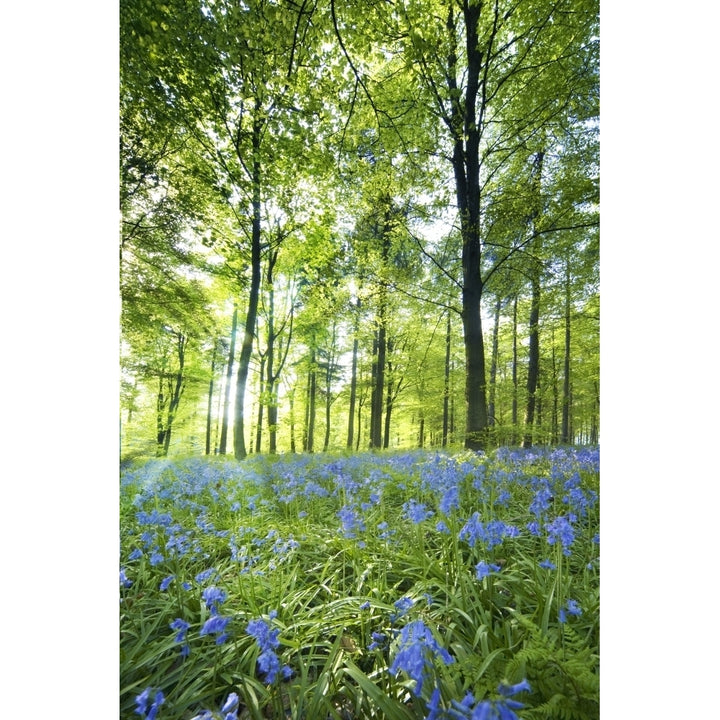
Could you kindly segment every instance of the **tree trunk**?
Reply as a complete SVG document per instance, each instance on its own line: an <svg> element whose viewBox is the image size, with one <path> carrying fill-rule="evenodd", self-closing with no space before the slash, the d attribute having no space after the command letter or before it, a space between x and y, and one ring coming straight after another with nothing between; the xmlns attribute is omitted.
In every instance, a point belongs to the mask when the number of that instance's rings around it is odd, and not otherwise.
<svg viewBox="0 0 720 720"><path fill-rule="evenodd" d="M497 370L499 355L499 327L501 304L501 298L498 296L495 307L493 332L492 339L492 348L489 387L488 422L489 427L493 427L496 423L496 411L495 407Z"/></svg>
<svg viewBox="0 0 720 720"><path fill-rule="evenodd" d="M448 443L449 425L450 377L451 345L451 310L447 309L447 316L445 346L444 385L443 406L442 443L442 447L446 447Z"/></svg>
<svg viewBox="0 0 720 720"><path fill-rule="evenodd" d="M570 409L570 343L571 339L570 316L571 305L570 284L570 263L569 256L566 260L565 295L565 315L564 319L565 327L564 370L563 385L562 408L562 420L561 443L566 444L570 444L570 425L569 421Z"/></svg>
<svg viewBox="0 0 720 720"><path fill-rule="evenodd" d="M260 455L262 444L262 431L264 416L265 396L266 392L264 371L265 372L266 355L263 354L260 359L259 380L259 388L258 403L257 420L255 444L255 453Z"/></svg>
<svg viewBox="0 0 720 720"><path fill-rule="evenodd" d="M478 26L482 4L465 2L463 6L467 64L465 97L461 99L461 91L457 83L457 54L453 46L448 57L448 90L452 99L451 122L454 134L452 162L455 180L456 199L461 225L463 282L462 297L462 314L465 350L466 378L465 386L466 414L465 447L471 450L481 450L486 446L488 424L485 361L481 313L482 292L480 226L480 159L479 155L481 115L484 109L483 103L478 113L477 105L482 56L479 45ZM456 28L452 5L447 20L449 37L454 47Z"/></svg>
<svg viewBox="0 0 720 720"><path fill-rule="evenodd" d="M534 265L531 280L531 305L529 323L529 353L527 387L527 399L525 421L525 432L522 445L527 448L532 447L533 439L534 414L536 407L536 396L538 385L540 357L539 342L539 315L541 288L540 283L542 267L537 261ZM533 206L528 215L528 223L529 231L535 233L535 223L541 211L541 203L540 186L545 152L541 150L535 154L531 175ZM532 244L538 258L542 255L540 244L540 235Z"/></svg>
<svg viewBox="0 0 720 720"><path fill-rule="evenodd" d="M228 423L230 398L235 348L237 328L238 311L237 304L235 304L233 314L229 353L226 374L225 396L220 441L219 454L226 454L227 449Z"/></svg>
<svg viewBox="0 0 720 720"><path fill-rule="evenodd" d="M313 346L311 349L308 373L305 419L304 444L303 442L304 451L311 453L314 451L314 438L316 394L316 352L314 346L315 341L313 337Z"/></svg>
<svg viewBox="0 0 720 720"><path fill-rule="evenodd" d="M525 422L525 429L522 446L528 448L532 446L533 440L533 429L539 373L539 315L540 291L539 268L532 278L531 307L529 321L529 351L527 385L527 392Z"/></svg>
<svg viewBox="0 0 720 720"><path fill-rule="evenodd" d="M354 419L357 390L357 376L358 354L359 344L358 333L360 301L358 298L355 305L357 314L354 325L354 334L350 394L348 420L347 449L352 449L353 445L354 427Z"/></svg>
<svg viewBox="0 0 720 720"><path fill-rule="evenodd" d="M169 383L170 394L167 420L165 424L165 428L163 436L163 456L167 456L174 422L182 393L184 388L184 367L185 351L187 343L187 337L180 332L176 333L177 340L178 362L178 369L174 376L174 385Z"/></svg>
<svg viewBox="0 0 720 720"><path fill-rule="evenodd" d="M371 396L370 443L370 448L382 448L382 415L384 396L384 386L386 355L386 333L384 313L384 305L381 305L378 321L375 346L376 351L373 366L373 384Z"/></svg>
<svg viewBox="0 0 720 720"><path fill-rule="evenodd" d="M252 203L251 280L248 307L239 361L236 390L234 436L234 455L237 460L245 458L247 454L244 436L244 409L245 393L252 351L257 315L261 274L261 170L260 151L262 123L259 117L259 103L256 103L252 142L253 151L252 184L253 197Z"/></svg>
<svg viewBox="0 0 720 720"><path fill-rule="evenodd" d="M212 406L214 383L217 351L218 347L217 340L213 347L213 352L211 362L211 376L209 385L206 421L206 429L205 452L206 456L211 454L211 438L212 416Z"/></svg>
<svg viewBox="0 0 720 720"><path fill-rule="evenodd" d="M294 454L296 451L295 426L294 400L295 396L295 386L292 387L289 398L289 410L290 432L290 452Z"/></svg>
<svg viewBox="0 0 720 720"><path fill-rule="evenodd" d="M517 295L515 295L513 306L513 324L512 345L513 349L512 372L512 383L513 387L512 400L512 414L511 419L513 430L511 444L515 444L517 440L518 410L518 363L517 340Z"/></svg>

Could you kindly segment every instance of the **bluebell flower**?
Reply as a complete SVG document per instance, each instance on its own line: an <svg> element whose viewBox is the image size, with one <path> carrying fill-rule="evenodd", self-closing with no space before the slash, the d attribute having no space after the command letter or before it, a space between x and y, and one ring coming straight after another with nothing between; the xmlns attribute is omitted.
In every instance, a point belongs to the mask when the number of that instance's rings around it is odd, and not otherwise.
<svg viewBox="0 0 720 720"><path fill-rule="evenodd" d="M153 567L164 561L164 556L160 552L156 551L152 553L150 559L150 563Z"/></svg>
<svg viewBox="0 0 720 720"><path fill-rule="evenodd" d="M221 589L215 586L209 586L202 592L202 596L210 612L215 615L219 613L218 606L226 600L226 593Z"/></svg>
<svg viewBox="0 0 720 720"><path fill-rule="evenodd" d="M439 508L442 513L446 515L450 514L451 510L459 508L459 490L457 486L452 486L445 491L439 503Z"/></svg>
<svg viewBox="0 0 720 720"><path fill-rule="evenodd" d="M414 601L408 597L404 597L394 602L394 606L399 611L390 615L390 621L394 622L404 616L413 605Z"/></svg>
<svg viewBox="0 0 720 720"><path fill-rule="evenodd" d="M176 618L170 625L171 629L178 631L175 640L178 644L179 643L184 641L188 630L190 626L188 622L181 618Z"/></svg>
<svg viewBox="0 0 720 720"><path fill-rule="evenodd" d="M531 687L527 679L523 679L521 682L511 685L502 684L498 686L498 692L505 697L511 697L522 691L531 691Z"/></svg>
<svg viewBox="0 0 720 720"><path fill-rule="evenodd" d="M439 532L449 534L450 530L444 521L441 520L436 523L436 531Z"/></svg>
<svg viewBox="0 0 720 720"><path fill-rule="evenodd" d="M152 705L150 702L151 688L147 688L135 698L136 706L134 712L146 718L146 720L155 720L160 706L164 703L165 699L162 690L157 690L154 694Z"/></svg>
<svg viewBox="0 0 720 720"><path fill-rule="evenodd" d="M548 535L547 542L552 545L559 540L563 547L563 553L570 556L570 546L574 540L574 528L566 517L562 516L558 516L552 522L545 525Z"/></svg>
<svg viewBox="0 0 720 720"><path fill-rule="evenodd" d="M399 649L388 672L394 675L401 670L407 673L416 683L414 694L419 697L422 693L422 687L427 675L427 667L432 665L433 658L438 657L446 665L450 664L455 661L448 652L438 644L431 632L420 619L407 624L402 630L399 641Z"/></svg>
<svg viewBox="0 0 720 720"><path fill-rule="evenodd" d="M218 615L213 615L204 624L200 631L200 636L211 634L216 634L216 644L220 645L226 641L228 636L224 631L231 618Z"/></svg>
<svg viewBox="0 0 720 720"><path fill-rule="evenodd" d="M556 565L548 559L539 562L539 567L544 568L542 569L554 570L556 569Z"/></svg>
<svg viewBox="0 0 720 720"><path fill-rule="evenodd" d="M359 606L360 611L361 610L366 610L370 608L370 603L371 602L367 601L363 603Z"/></svg>
<svg viewBox="0 0 720 720"><path fill-rule="evenodd" d="M481 560L475 567L476 571L476 576L478 580L481 580L488 576L493 572L497 572L501 569L499 565L493 564L489 564Z"/></svg>
<svg viewBox="0 0 720 720"><path fill-rule="evenodd" d="M166 591L170 584L174 579L175 575L170 575L163 579L160 584L159 589L161 591Z"/></svg>
<svg viewBox="0 0 720 720"><path fill-rule="evenodd" d="M337 516L341 519L344 538L353 539L356 537L356 532L365 530L365 526L354 505L346 505L337 512Z"/></svg>
<svg viewBox="0 0 720 720"><path fill-rule="evenodd" d="M222 707L221 710L222 713L228 713L233 710L238 706L239 702L239 698L237 693L231 692Z"/></svg>
<svg viewBox="0 0 720 720"><path fill-rule="evenodd" d="M282 666L274 651L279 645L279 628L271 629L263 619L257 619L249 622L246 629L247 633L255 638L257 646L261 651L257 661L259 670L264 674L266 683L273 683L279 671L285 679L293 673L288 665ZM275 617L271 612L271 620Z"/></svg>
<svg viewBox="0 0 720 720"><path fill-rule="evenodd" d="M138 548L136 548L130 553L129 558L131 560L135 560L141 558L143 555L142 551Z"/></svg>
<svg viewBox="0 0 720 720"><path fill-rule="evenodd" d="M125 573L125 570L121 568L120 570L119 579L120 584L124 587L127 588L131 587L133 583L132 581L128 579Z"/></svg>
<svg viewBox="0 0 720 720"><path fill-rule="evenodd" d="M405 514L414 524L419 524L424 520L432 517L434 513L431 511L426 509L425 505L413 499L404 503L402 507Z"/></svg>
<svg viewBox="0 0 720 720"><path fill-rule="evenodd" d="M427 714L425 720L440 720L443 714L443 710L440 705L440 691L438 687L435 687L431 695L431 697L426 706Z"/></svg>
<svg viewBox="0 0 720 720"><path fill-rule="evenodd" d="M197 574L195 577L196 582L201 583L205 582L207 580L216 572L215 568L210 568Z"/></svg>
<svg viewBox="0 0 720 720"><path fill-rule="evenodd" d="M558 615L559 622L564 624L567 620L567 614L577 617L582 615L582 609L574 599L568 599L564 607L560 608Z"/></svg>
<svg viewBox="0 0 720 720"><path fill-rule="evenodd" d="M372 631L374 632L371 633L372 643L368 647L369 650L373 650L382 648L385 644L386 638L385 634Z"/></svg>

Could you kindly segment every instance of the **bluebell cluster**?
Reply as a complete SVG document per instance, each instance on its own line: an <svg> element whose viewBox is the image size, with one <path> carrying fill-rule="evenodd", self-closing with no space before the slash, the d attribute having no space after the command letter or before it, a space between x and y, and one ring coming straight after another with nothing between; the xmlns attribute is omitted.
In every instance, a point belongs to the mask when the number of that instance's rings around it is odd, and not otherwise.
<svg viewBox="0 0 720 720"><path fill-rule="evenodd" d="M260 618L248 622L246 632L254 638L260 651L257 661L257 665L267 683L273 683L279 674L286 679L292 675L292 669L287 665L282 665L280 660L275 651L279 646L279 629L270 627L264 619ZM269 616L272 621L276 616L276 612L272 611Z"/></svg>
<svg viewBox="0 0 720 720"><path fill-rule="evenodd" d="M394 675L403 670L416 684L414 690L414 695L421 696L423 684L429 676L429 672L433 667L433 661L436 657L446 665L453 663L454 659L447 650L438 644L431 631L422 620L416 620L409 623L402 628L399 639L399 648L389 669L390 673Z"/></svg>

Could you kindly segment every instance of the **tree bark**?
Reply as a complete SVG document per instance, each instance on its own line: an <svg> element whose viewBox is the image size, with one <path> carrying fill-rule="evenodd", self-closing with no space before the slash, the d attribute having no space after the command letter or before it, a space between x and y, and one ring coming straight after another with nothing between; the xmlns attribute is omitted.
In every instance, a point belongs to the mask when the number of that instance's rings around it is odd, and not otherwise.
<svg viewBox="0 0 720 720"><path fill-rule="evenodd" d="M496 410L495 406L496 394L496 385L497 369L499 357L499 329L500 313L502 302L500 297L498 296L495 307L493 332L492 337L491 365L490 369L489 388L488 421L489 427L493 427L496 423Z"/></svg>
<svg viewBox="0 0 720 720"><path fill-rule="evenodd" d="M234 359L237 328L238 311L237 304L235 304L233 313L231 334L226 375L225 396L220 441L219 454L226 454L227 450L228 423L230 398Z"/></svg>
<svg viewBox="0 0 720 720"><path fill-rule="evenodd" d="M354 332L351 377L350 394L348 420L347 448L351 450L353 446L354 426L354 418L357 393L357 376L358 354L359 346L358 333L360 302L359 297L355 303L356 315L354 325Z"/></svg>
<svg viewBox="0 0 720 720"><path fill-rule="evenodd" d="M208 399L206 422L206 431L205 452L206 456L211 454L211 438L212 416L212 407L216 359L218 345L217 340L213 347L213 352L211 362L211 376L209 384Z"/></svg>
<svg viewBox="0 0 720 720"><path fill-rule="evenodd" d="M565 293L565 311L564 318L565 328L564 368L562 406L562 416L561 443L566 444L570 443L570 425L569 421L570 409L570 344L571 338L570 315L571 306L570 285L570 261L568 256L566 262Z"/></svg>
<svg viewBox="0 0 720 720"><path fill-rule="evenodd" d="M244 459L247 455L244 436L244 404L246 387L253 345L254 334L257 318L261 272L261 166L260 153L262 122L258 116L260 109L256 103L252 140L253 155L252 176L252 213L251 264L251 279L249 299L239 362L236 389L234 435L234 455L237 460Z"/></svg>
<svg viewBox="0 0 720 720"><path fill-rule="evenodd" d="M449 410L450 388L450 372L451 350L451 311L449 308L447 311L445 346L444 383L443 406L442 443L442 447L446 447L448 443L449 425Z"/></svg>

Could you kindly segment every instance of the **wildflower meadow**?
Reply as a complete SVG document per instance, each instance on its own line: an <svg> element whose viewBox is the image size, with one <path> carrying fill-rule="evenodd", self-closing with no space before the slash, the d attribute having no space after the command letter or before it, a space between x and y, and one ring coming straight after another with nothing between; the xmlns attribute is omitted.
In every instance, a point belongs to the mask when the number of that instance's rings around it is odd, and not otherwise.
<svg viewBox="0 0 720 720"><path fill-rule="evenodd" d="M372 454L255 456L239 462L220 457L136 461L122 465L120 512L120 713L122 719L199 720L279 719L336 720L590 719L599 717L599 450L585 448L500 449L490 453L410 451Z"/></svg>

